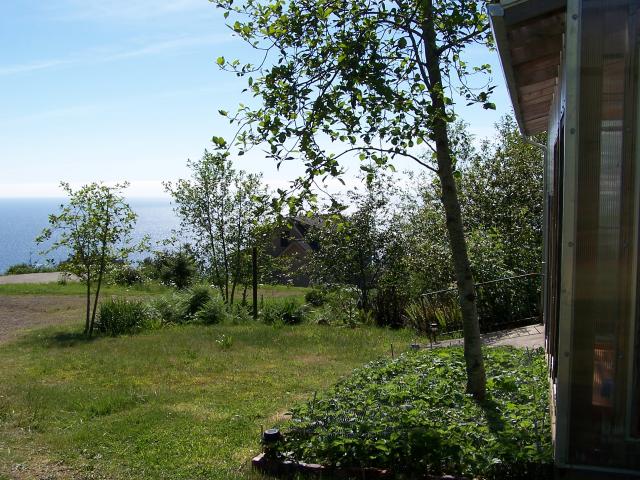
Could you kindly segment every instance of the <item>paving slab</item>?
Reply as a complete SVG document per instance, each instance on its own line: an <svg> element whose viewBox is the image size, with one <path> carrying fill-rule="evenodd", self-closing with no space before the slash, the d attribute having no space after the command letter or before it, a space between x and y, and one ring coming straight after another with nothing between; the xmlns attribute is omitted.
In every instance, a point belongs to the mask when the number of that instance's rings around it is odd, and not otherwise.
<svg viewBox="0 0 640 480"><path fill-rule="evenodd" d="M544 348L544 326L539 324L491 333L481 335L482 340L484 345L491 346L505 346L509 345L521 348ZM463 339L455 339L453 340L446 340L433 343L433 347L440 347L456 345L463 345Z"/></svg>

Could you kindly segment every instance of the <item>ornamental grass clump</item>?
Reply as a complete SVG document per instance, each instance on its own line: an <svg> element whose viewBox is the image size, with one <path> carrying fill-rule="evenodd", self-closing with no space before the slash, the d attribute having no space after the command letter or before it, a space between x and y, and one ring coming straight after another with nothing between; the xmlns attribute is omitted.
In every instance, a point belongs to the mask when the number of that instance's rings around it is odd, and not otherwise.
<svg viewBox="0 0 640 480"><path fill-rule="evenodd" d="M263 322L267 324L278 324L280 323L288 325L300 324L304 321L306 312L303 304L298 299L292 298L279 299L275 298L265 302L265 303L260 314Z"/></svg>
<svg viewBox="0 0 640 480"><path fill-rule="evenodd" d="M214 298L214 291L207 285L196 285L188 290L183 297L182 306L185 320L190 320L210 301Z"/></svg>
<svg viewBox="0 0 640 480"><path fill-rule="evenodd" d="M150 311L147 305L142 301L117 298L104 300L100 305L96 326L98 331L107 335L114 336L118 336L124 334L132 334L145 329L149 326L151 319Z"/></svg>
<svg viewBox="0 0 640 480"><path fill-rule="evenodd" d="M507 347L485 349L484 354L488 370L487 399L479 403L465 392L465 364L462 348L453 347L406 353L395 360L389 359L375 361L354 372L351 377L339 383L325 395L293 409L293 416L285 427L286 451L290 451L295 460L347 468L373 467L390 469L397 475L413 476L451 474L483 479L516 478L544 479L551 473L552 453L546 377L546 363L542 350L528 351Z"/></svg>

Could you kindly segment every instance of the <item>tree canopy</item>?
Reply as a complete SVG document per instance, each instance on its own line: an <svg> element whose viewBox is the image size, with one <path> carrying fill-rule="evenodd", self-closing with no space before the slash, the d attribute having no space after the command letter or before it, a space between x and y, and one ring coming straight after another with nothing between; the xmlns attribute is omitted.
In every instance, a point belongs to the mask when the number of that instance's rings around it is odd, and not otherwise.
<svg viewBox="0 0 640 480"><path fill-rule="evenodd" d="M261 53L263 58L255 65L218 57L218 65L247 78L248 90L261 101L258 107L242 105L236 113L220 112L239 125L239 133L228 143L224 138L212 137L220 148L238 147L241 153L254 145L266 145L268 154L279 163L299 158L305 165L305 174L296 180L292 189L305 193L311 191L316 178L326 176L340 177L342 172L341 157L356 153L362 161L360 168L372 179L377 168L389 165L394 156L404 156L437 173L442 184L442 198L463 318L469 391L479 400L485 396L485 379L473 281L455 180L455 163L447 126L455 120L454 98L459 95L471 104L478 103L485 108L495 108L489 100L493 87L488 84L473 85L473 74L489 72L489 65L469 65L465 60L464 50L472 43L491 43L484 2L479 0L330 0L285 2L281 0L259 1L212 0L228 17L233 14L232 30ZM432 150L433 156L426 159L415 154L414 147L422 144ZM302 197L291 196L288 201L291 208L300 207Z"/></svg>
<svg viewBox="0 0 640 480"><path fill-rule="evenodd" d="M78 276L86 285L86 311L85 334L91 336L93 331L99 295L103 279L108 272L127 260L130 254L141 247L132 245L131 236L137 216L125 201L122 192L129 184L125 183L111 186L100 183L90 183L75 190L67 183L61 181L61 187L69 195L68 203L60 205L60 212L49 216L49 227L44 229L37 239L38 243L52 241L46 253L61 248L69 250L71 255L63 264L65 270ZM95 284L95 289L92 302L92 288Z"/></svg>

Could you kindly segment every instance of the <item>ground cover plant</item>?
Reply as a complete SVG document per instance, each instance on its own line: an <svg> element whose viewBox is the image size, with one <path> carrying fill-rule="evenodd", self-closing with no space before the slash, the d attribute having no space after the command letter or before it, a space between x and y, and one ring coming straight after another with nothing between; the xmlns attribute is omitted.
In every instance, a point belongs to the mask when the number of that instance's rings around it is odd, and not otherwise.
<svg viewBox="0 0 640 480"><path fill-rule="evenodd" d="M372 328L338 329L307 325L273 327L256 322L237 325L186 325L148 331L131 337L98 337L86 341L73 326L66 328L56 327L33 332L0 348L0 463L0 477L40 478L39 473L51 475L61 468L68 469L60 478L195 479L222 479L251 478L249 459L260 451L259 434L261 427L274 426L290 406L327 388L356 367L388 353L392 342L397 350L411 342L407 332Z"/></svg>
<svg viewBox="0 0 640 480"><path fill-rule="evenodd" d="M397 474L411 478L426 474L454 474L477 478L523 478L540 479L549 474L552 462L552 453L546 377L546 365L543 350L524 350L507 347L484 349L487 368L487 398L479 403L465 393L464 360L461 346L406 353L394 360L388 358L375 361L356 371L351 377L340 382L324 395L293 409L293 418L286 425L284 451L291 452L294 459L340 467L369 467L390 468Z"/></svg>

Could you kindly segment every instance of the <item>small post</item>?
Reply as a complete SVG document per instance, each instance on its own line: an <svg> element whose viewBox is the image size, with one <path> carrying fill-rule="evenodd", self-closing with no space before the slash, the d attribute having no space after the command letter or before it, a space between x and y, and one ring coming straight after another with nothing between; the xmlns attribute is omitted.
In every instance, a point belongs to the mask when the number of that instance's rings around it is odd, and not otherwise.
<svg viewBox="0 0 640 480"><path fill-rule="evenodd" d="M253 318L256 321L258 317L258 274L257 251L257 247L254 246L252 249L252 281Z"/></svg>
<svg viewBox="0 0 640 480"><path fill-rule="evenodd" d="M391 344L391 354L393 360L394 358L394 353L393 344Z"/></svg>

